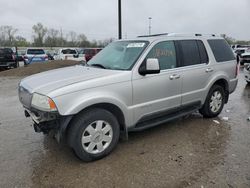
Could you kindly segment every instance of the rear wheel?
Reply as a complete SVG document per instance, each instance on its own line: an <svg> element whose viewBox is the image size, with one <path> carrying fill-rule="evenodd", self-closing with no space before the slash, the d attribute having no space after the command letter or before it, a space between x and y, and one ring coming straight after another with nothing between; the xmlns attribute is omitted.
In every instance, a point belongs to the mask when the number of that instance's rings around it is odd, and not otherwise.
<svg viewBox="0 0 250 188"><path fill-rule="evenodd" d="M199 111L204 117L210 118L218 116L222 110L225 102L225 93L224 88L218 85L213 85L208 94L205 102L203 106Z"/></svg>
<svg viewBox="0 0 250 188"><path fill-rule="evenodd" d="M19 67L19 62L16 62L13 67L15 68Z"/></svg>
<svg viewBox="0 0 250 188"><path fill-rule="evenodd" d="M108 111L103 109L99 109L95 108L97 109L92 109L80 114L75 117L73 121L70 125L71 126L69 130L68 137L70 146L72 147L78 157L82 160L87 162L97 160L102 158L109 154L115 147L118 143L120 131L118 122L114 115Z"/></svg>

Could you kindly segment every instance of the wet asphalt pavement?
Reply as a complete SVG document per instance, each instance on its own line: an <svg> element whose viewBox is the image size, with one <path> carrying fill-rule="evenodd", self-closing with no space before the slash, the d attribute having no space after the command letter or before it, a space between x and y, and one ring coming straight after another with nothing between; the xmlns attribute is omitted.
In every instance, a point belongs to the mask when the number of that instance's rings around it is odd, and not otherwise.
<svg viewBox="0 0 250 188"><path fill-rule="evenodd" d="M129 133L129 141L120 141L116 150L104 159L90 163L84 163L77 159L69 148L63 145L59 145L51 136L35 133L31 126L32 122L29 118L25 118L17 96L17 85L20 79L14 78L0 78L0 187L123 187L209 187L250 188L250 121L246 121L250 114L250 86L246 85L241 72L237 89L230 97L229 103L225 105L223 111L218 118L210 119L204 119L197 113L181 119L138 133Z"/></svg>

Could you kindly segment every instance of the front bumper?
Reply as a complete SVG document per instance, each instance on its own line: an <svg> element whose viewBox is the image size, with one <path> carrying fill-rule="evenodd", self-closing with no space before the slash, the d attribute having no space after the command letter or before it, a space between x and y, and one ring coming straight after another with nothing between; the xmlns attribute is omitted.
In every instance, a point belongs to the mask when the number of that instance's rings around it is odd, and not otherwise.
<svg viewBox="0 0 250 188"><path fill-rule="evenodd" d="M13 66L18 62L12 61L14 62L0 62L0 67L9 67Z"/></svg>
<svg viewBox="0 0 250 188"><path fill-rule="evenodd" d="M37 110L32 109L34 110L25 109L25 111L24 112L26 117L31 117L34 123L33 124L34 130L39 133L42 132L45 134L49 134L48 133L53 130L55 131L55 135L58 142L61 142L65 137L66 128L67 128L73 116L61 116L57 113L53 112L44 112Z"/></svg>

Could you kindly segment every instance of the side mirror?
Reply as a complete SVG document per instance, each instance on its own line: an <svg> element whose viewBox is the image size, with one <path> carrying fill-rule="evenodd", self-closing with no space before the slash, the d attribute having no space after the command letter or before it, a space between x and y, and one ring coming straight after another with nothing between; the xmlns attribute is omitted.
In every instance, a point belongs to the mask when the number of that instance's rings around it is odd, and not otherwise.
<svg viewBox="0 0 250 188"><path fill-rule="evenodd" d="M160 68L158 59L154 58L150 58L145 61L147 62L143 62L139 69L139 74L140 74L144 76L147 74L156 74L160 73Z"/></svg>

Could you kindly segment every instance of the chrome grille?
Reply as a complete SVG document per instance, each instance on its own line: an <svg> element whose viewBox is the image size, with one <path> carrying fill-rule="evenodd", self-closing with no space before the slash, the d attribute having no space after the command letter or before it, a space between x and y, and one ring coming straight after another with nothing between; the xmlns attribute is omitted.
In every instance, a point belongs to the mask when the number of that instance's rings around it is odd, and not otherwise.
<svg viewBox="0 0 250 188"><path fill-rule="evenodd" d="M27 108L29 109L31 105L32 94L31 93L30 94L28 90L21 86L20 85L18 91L19 95L19 99L22 104Z"/></svg>

